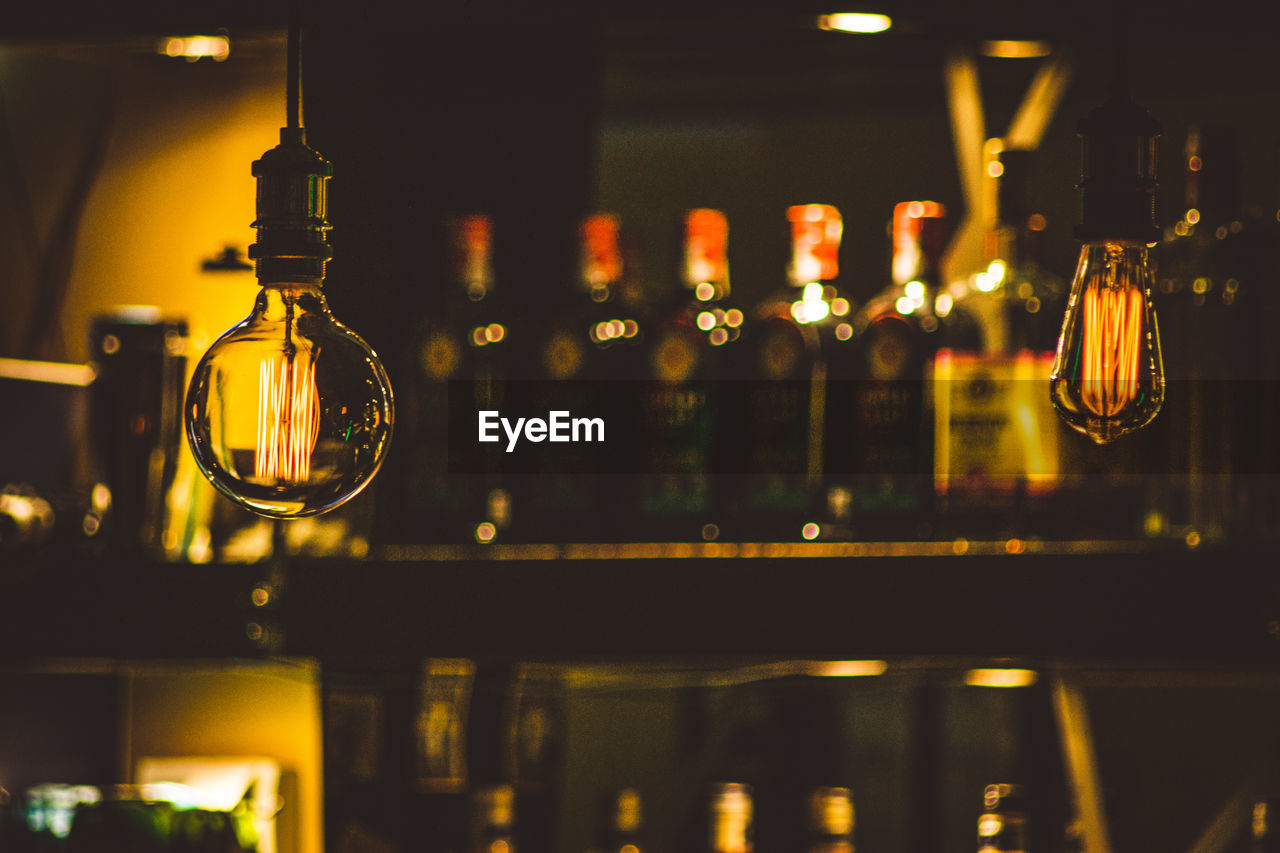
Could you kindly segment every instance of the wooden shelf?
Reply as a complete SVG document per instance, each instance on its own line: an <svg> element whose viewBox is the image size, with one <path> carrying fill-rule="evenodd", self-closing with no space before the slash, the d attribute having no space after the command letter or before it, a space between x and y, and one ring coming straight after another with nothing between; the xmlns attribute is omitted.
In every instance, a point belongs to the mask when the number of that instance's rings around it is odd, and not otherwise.
<svg viewBox="0 0 1280 853"><path fill-rule="evenodd" d="M1244 548L1195 551L1087 543L1006 547L1007 543L969 543L963 555L950 543L694 545L528 546L413 554L402 550L374 560L297 559L282 566L159 564L116 558L80 559L48 554L0 563L0 637L8 655L105 657L366 656L491 656L530 660L678 659L714 656L878 658L930 655L1256 668L1280 666L1280 584L1270 552ZM253 593L266 580L271 594L257 607Z"/></svg>

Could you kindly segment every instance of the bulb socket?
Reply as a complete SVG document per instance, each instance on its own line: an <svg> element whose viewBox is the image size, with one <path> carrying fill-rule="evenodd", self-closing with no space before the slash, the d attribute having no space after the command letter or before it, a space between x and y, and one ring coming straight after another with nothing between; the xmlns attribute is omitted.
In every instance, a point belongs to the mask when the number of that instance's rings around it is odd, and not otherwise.
<svg viewBox="0 0 1280 853"><path fill-rule="evenodd" d="M1151 243L1160 240L1161 232L1155 221L1155 191L1157 187L1157 159L1155 139L1161 134L1161 125L1144 109L1128 98L1113 98L1088 113L1078 124L1077 131L1082 138L1082 163L1079 187L1083 192L1082 220L1075 230L1075 236L1082 241L1117 240Z"/></svg>
<svg viewBox="0 0 1280 853"><path fill-rule="evenodd" d="M248 256L255 261L256 275L262 284L285 282L322 285L328 260L332 259L332 248L327 241L327 232L331 227L327 219L327 181L332 175L332 165L306 143L304 128L281 128L280 143L252 164L252 173L257 180L256 220L251 224L257 231L257 241L249 247Z"/></svg>

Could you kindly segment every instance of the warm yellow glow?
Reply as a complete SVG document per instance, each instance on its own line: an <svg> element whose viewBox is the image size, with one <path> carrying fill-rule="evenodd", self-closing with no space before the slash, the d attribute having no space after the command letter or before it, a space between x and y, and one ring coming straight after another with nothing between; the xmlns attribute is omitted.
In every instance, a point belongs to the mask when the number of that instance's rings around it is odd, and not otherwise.
<svg viewBox="0 0 1280 853"><path fill-rule="evenodd" d="M318 437L320 412L319 399L315 384L314 361L308 357L288 356L261 360L260 365L259 399L255 453L255 476L258 481L270 484L297 484L306 482L310 479L311 457Z"/></svg>
<svg viewBox="0 0 1280 853"><path fill-rule="evenodd" d="M1193 225L1198 223L1200 219L1200 213L1198 209L1193 208L1187 210L1184 216L1185 221L1189 224Z"/></svg>
<svg viewBox="0 0 1280 853"><path fill-rule="evenodd" d="M851 309L850 303L845 298L837 297L830 302L830 310L833 315L842 317L847 315Z"/></svg>
<svg viewBox="0 0 1280 853"><path fill-rule="evenodd" d="M728 332L723 328L715 328L710 332L709 337L710 343L714 346L719 346L724 344L729 338Z"/></svg>
<svg viewBox="0 0 1280 853"><path fill-rule="evenodd" d="M486 544L492 541L496 535L496 528L494 524L490 522L483 522L478 524L475 530L475 538L478 543L482 544Z"/></svg>
<svg viewBox="0 0 1280 853"><path fill-rule="evenodd" d="M987 271L997 284L1003 282L1007 271L1007 267L1004 261L996 259L989 264Z"/></svg>
<svg viewBox="0 0 1280 853"><path fill-rule="evenodd" d="M706 331L713 329L716 325L715 317L710 311L703 311L698 314L696 318L696 323L699 329Z"/></svg>
<svg viewBox="0 0 1280 853"><path fill-rule="evenodd" d="M947 293L940 293L935 300L935 313L940 317L945 317L949 315L953 307L954 303L953 297Z"/></svg>
<svg viewBox="0 0 1280 853"><path fill-rule="evenodd" d="M905 296L914 302L918 302L923 299L925 292L925 286L921 281L908 281L904 286L904 292Z"/></svg>
<svg viewBox="0 0 1280 853"><path fill-rule="evenodd" d="M695 289L695 297L700 301L708 301L712 299L715 293L715 288L710 282L700 282Z"/></svg>
<svg viewBox="0 0 1280 853"><path fill-rule="evenodd" d="M847 323L841 323L837 325L835 332L836 338L842 341L846 341L850 339L853 333L852 326Z"/></svg>
<svg viewBox="0 0 1280 853"><path fill-rule="evenodd" d="M830 677L862 677L883 675L887 670L888 666L886 661L880 660L846 660L844 661L832 661L818 662L809 669L809 674L817 676Z"/></svg>
<svg viewBox="0 0 1280 853"><path fill-rule="evenodd" d="M1194 155L1189 158L1188 167L1190 171L1200 171L1202 168L1202 159L1198 156Z"/></svg>
<svg viewBox="0 0 1280 853"><path fill-rule="evenodd" d="M93 381L94 371L92 367L85 365L0 358L0 378L6 378L85 387Z"/></svg>
<svg viewBox="0 0 1280 853"><path fill-rule="evenodd" d="M1004 171L1002 163L996 159L988 163L987 170L988 175L993 178L998 178L1002 176Z"/></svg>
<svg viewBox="0 0 1280 853"><path fill-rule="evenodd" d="M1037 40L987 40L982 43L982 54L987 57L998 58L1038 58L1048 56L1053 51L1049 42Z"/></svg>
<svg viewBox="0 0 1280 853"><path fill-rule="evenodd" d="M634 337L638 332L638 325L635 320L628 319L623 322L623 336L629 338Z"/></svg>
<svg viewBox="0 0 1280 853"><path fill-rule="evenodd" d="M802 529L802 537L806 540L815 540L820 534L821 530L818 524L810 522L805 524Z"/></svg>
<svg viewBox="0 0 1280 853"><path fill-rule="evenodd" d="M1085 405L1098 416L1107 417L1117 414L1134 400L1138 392L1138 379L1143 331L1143 295L1140 289L1124 279L1111 288L1092 283L1084 289L1082 376L1082 398Z"/></svg>
<svg viewBox="0 0 1280 853"><path fill-rule="evenodd" d="M488 343L488 339L486 335L486 328L482 326L476 326L472 332L472 343L476 346L483 346Z"/></svg>
<svg viewBox="0 0 1280 853"><path fill-rule="evenodd" d="M837 13L818 16L818 27L823 30L867 34L877 33L887 31L892 25L892 19L884 14L870 13Z"/></svg>
<svg viewBox="0 0 1280 853"><path fill-rule="evenodd" d="M1034 685L1038 678L1038 672L1028 669L1004 668L990 668L988 669L970 669L965 674L965 684L972 686L995 687L1005 688L1024 687Z"/></svg>
<svg viewBox="0 0 1280 853"><path fill-rule="evenodd" d="M917 306L915 302L907 296L903 296L898 299L895 304L895 308L900 314L907 315L912 313Z"/></svg>
<svg viewBox="0 0 1280 853"><path fill-rule="evenodd" d="M741 311L736 309L729 309L725 314L725 325L734 328L740 327L744 321L744 317Z"/></svg>
<svg viewBox="0 0 1280 853"><path fill-rule="evenodd" d="M485 338L487 342L493 343L502 341L505 336L505 327L497 323L491 323L485 329Z"/></svg>
<svg viewBox="0 0 1280 853"><path fill-rule="evenodd" d="M171 37L164 40L159 47L158 52L174 58L183 58L192 61L207 57L221 62L228 57L230 48L229 39L224 36L189 36L187 37Z"/></svg>

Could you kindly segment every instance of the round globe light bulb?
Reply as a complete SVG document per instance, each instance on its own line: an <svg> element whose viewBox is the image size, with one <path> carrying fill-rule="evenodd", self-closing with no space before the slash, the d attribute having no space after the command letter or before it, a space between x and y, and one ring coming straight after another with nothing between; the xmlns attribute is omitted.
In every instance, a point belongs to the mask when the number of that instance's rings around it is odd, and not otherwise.
<svg viewBox="0 0 1280 853"><path fill-rule="evenodd" d="M188 440L198 467L218 490L246 509L271 518L288 519L315 515L335 508L359 493L375 475L385 456L392 435L393 403L389 378L375 353L362 339L332 316L319 284L271 282L263 285L250 315L217 339L196 366L186 399L185 421Z"/></svg>

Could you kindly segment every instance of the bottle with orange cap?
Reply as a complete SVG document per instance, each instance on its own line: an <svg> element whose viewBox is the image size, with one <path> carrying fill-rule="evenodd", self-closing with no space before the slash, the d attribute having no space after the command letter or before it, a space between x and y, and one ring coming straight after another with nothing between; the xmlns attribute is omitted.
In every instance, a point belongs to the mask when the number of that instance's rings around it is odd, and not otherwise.
<svg viewBox="0 0 1280 853"><path fill-rule="evenodd" d="M726 349L737 345L744 320L743 312L729 304L728 219L722 211L711 209L687 210L682 223L683 248L678 286L651 312L646 344L645 380L640 395L640 428L643 434L643 455L635 491L639 522L637 537L679 542L718 539L723 518L712 504L712 476L718 461L716 442L717 381L723 376Z"/></svg>
<svg viewBox="0 0 1280 853"><path fill-rule="evenodd" d="M722 413L731 425L719 430L718 440L733 443L732 455L743 476L721 478L734 537L782 541L819 538L819 502L825 422L824 403L828 360L838 360L851 341L852 303L836 287L843 226L840 210L828 204L803 204L787 208L791 248L785 286L766 297L747 317L741 344L734 348L730 377L735 380Z"/></svg>
<svg viewBox="0 0 1280 853"><path fill-rule="evenodd" d="M511 517L510 493L496 472L451 473L449 442L451 404L451 394L461 394L472 408L492 408L501 398L512 338L509 317L497 292L494 265L495 225L488 214L472 213L448 219L440 230L438 250L443 261L438 290L416 324L410 362L403 367L410 377L404 393L397 396L397 452L392 499L380 502L385 524L381 537L390 544L487 542L499 538Z"/></svg>
<svg viewBox="0 0 1280 853"><path fill-rule="evenodd" d="M575 417L601 418L606 424L605 440L622 447L621 433L627 427L614 415L642 375L644 330L641 299L624 249L622 223L615 214L599 212L582 218L577 233L578 275L573 283L551 282L542 296L539 312L517 323L523 346L518 352L518 379L508 384L508 402L513 414L533 416L559 410ZM616 511L626 500L627 477L601 468L601 443L539 442L520 448L522 476L514 479L515 503L519 505L507 542L604 542L626 535L622 526L628 514Z"/></svg>
<svg viewBox="0 0 1280 853"><path fill-rule="evenodd" d="M937 352L948 347L971 351L982 350L981 328L963 307L955 304L941 282L941 259L946 237L945 206L931 200L898 203L893 212L892 283L860 309L850 325L855 344L852 356L831 372L828 383L827 509L832 525L854 536L917 538L932 535L933 427L926 384Z"/></svg>

